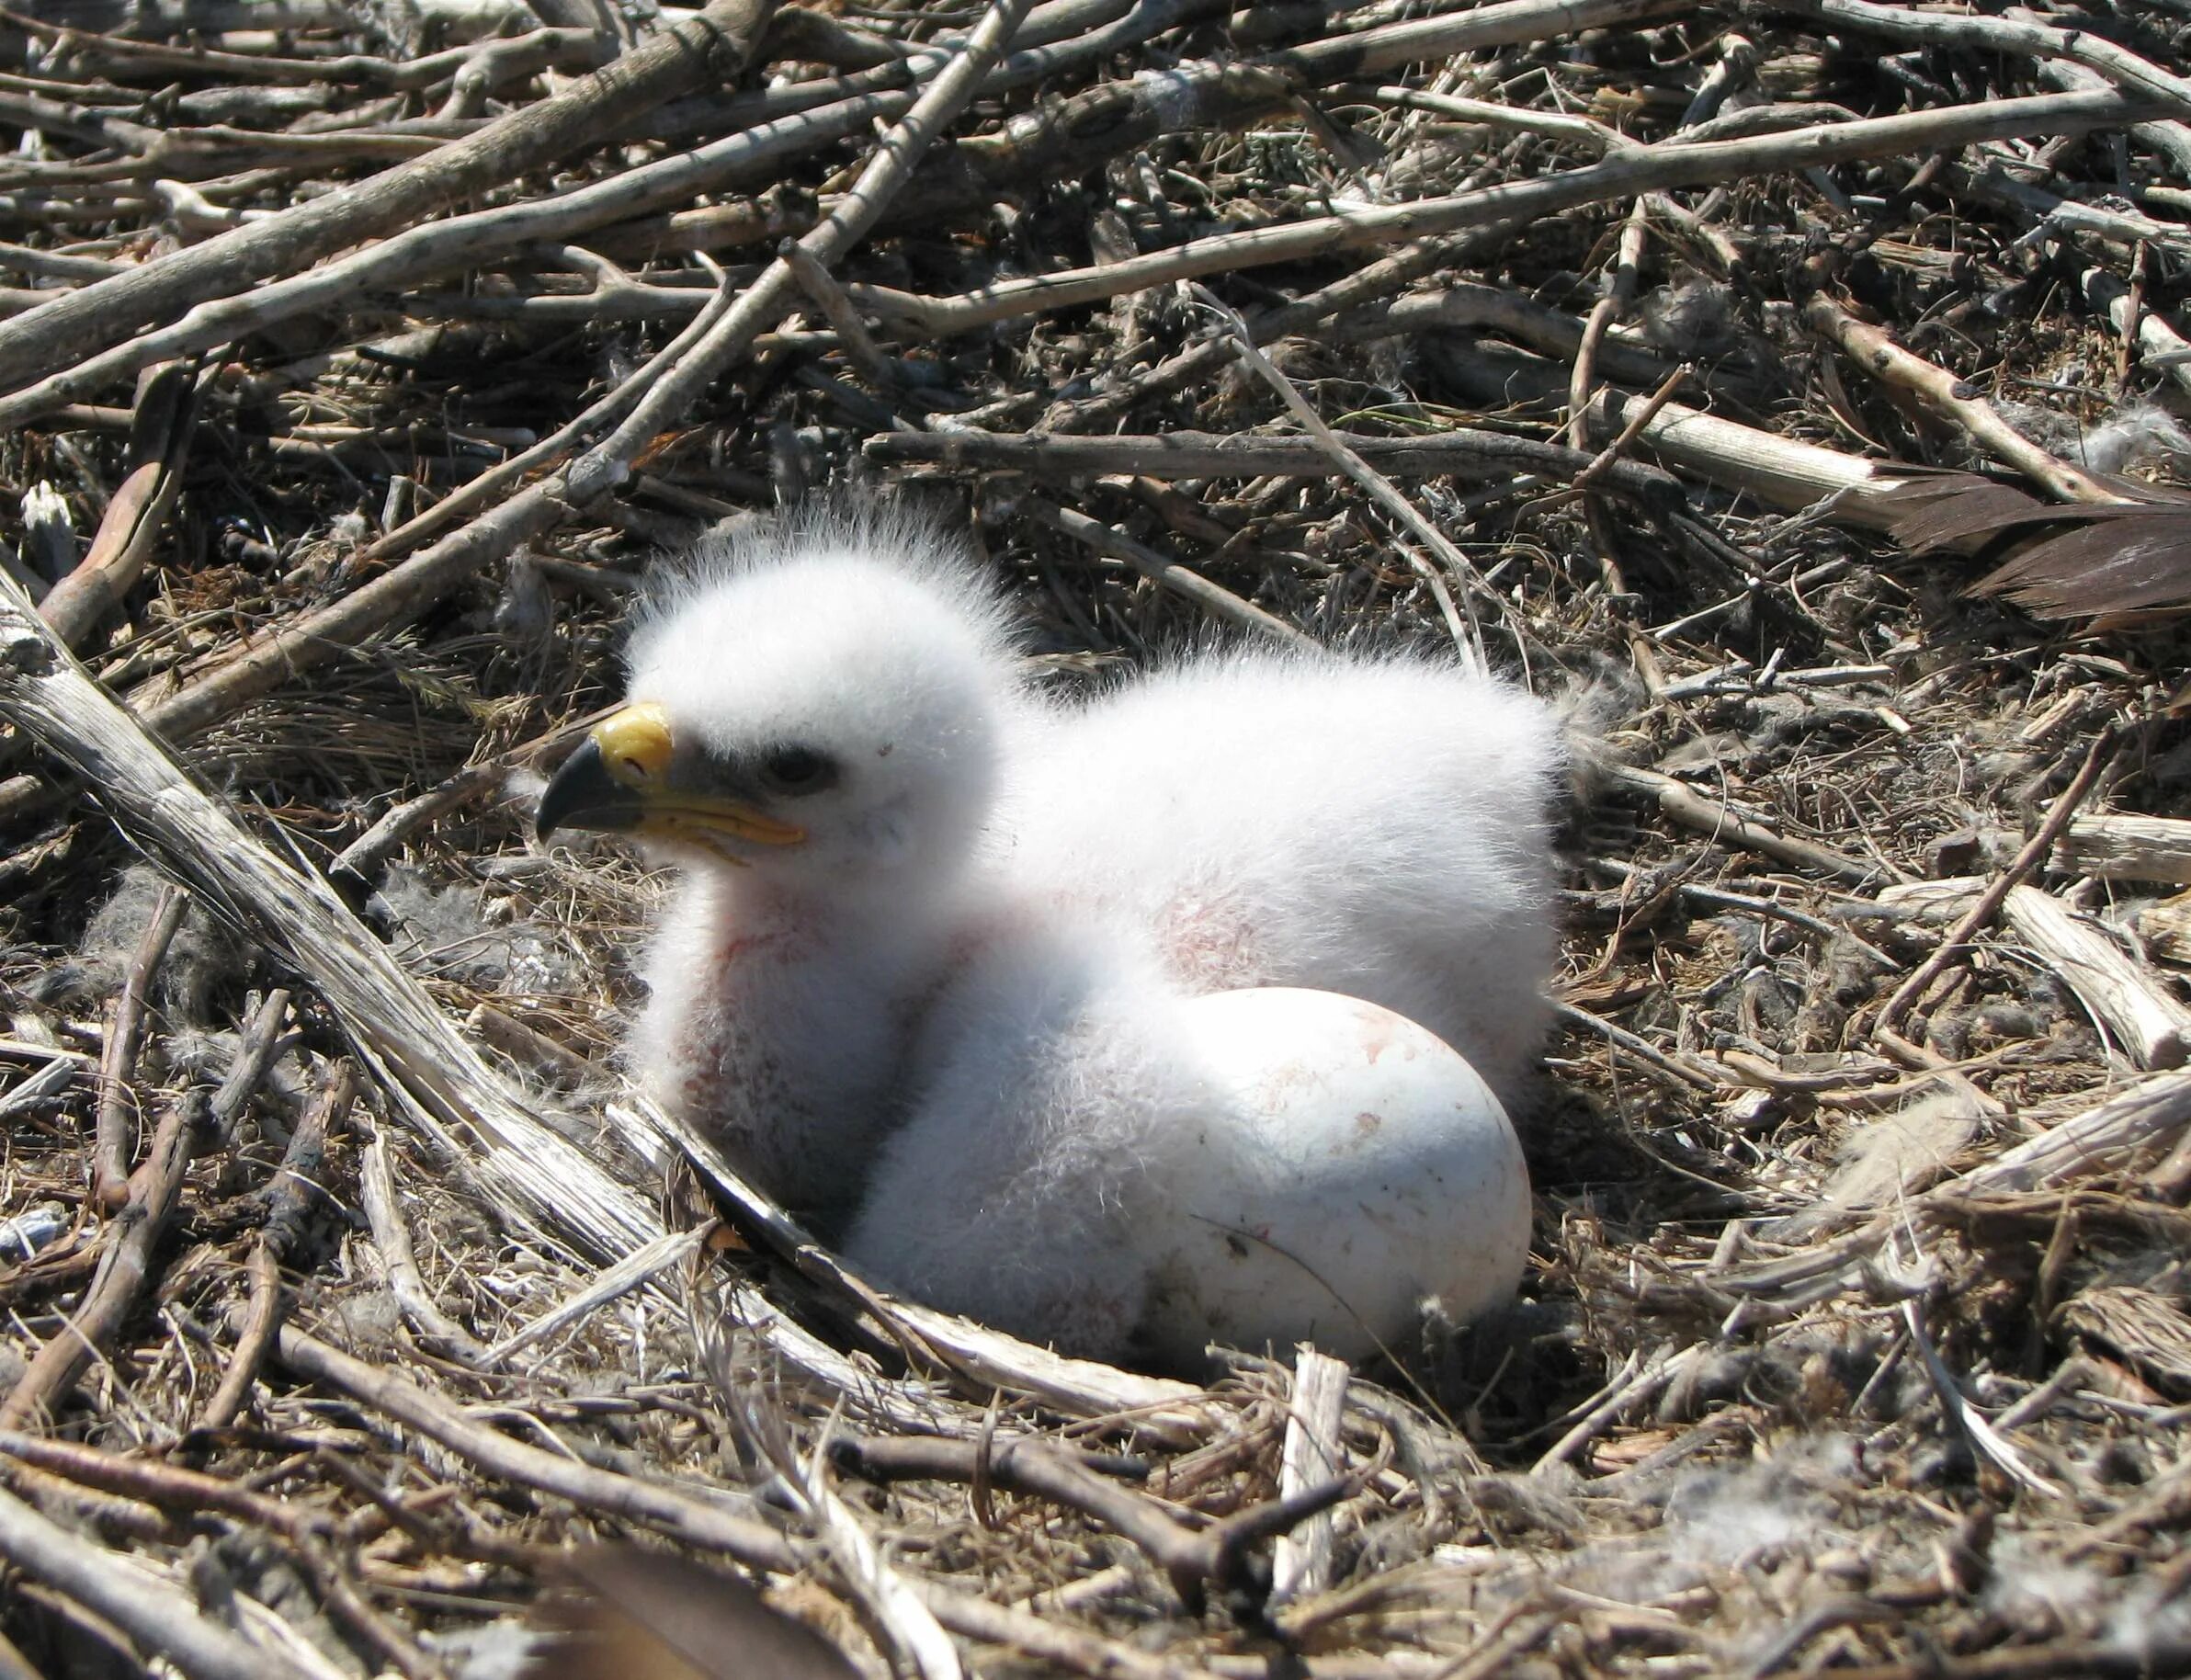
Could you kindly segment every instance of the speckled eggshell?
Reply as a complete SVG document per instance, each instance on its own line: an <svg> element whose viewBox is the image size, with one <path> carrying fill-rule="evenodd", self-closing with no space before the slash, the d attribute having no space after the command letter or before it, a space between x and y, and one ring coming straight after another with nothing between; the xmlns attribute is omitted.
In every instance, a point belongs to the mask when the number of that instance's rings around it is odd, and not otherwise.
<svg viewBox="0 0 2191 1680"><path fill-rule="evenodd" d="M1175 1139L1151 1168L1152 1217L1136 1220L1136 1240L1148 1244L1153 1289L1143 1329L1152 1355L1174 1367L1199 1363L1209 1342L1283 1354L1302 1340L1352 1361L1409 1338L1425 1299L1436 1296L1452 1320L1464 1321L1512 1300L1526 1265L1530 1230L1529 1187L1520 1144L1499 1101L1459 1052L1413 1022L1368 1002L1313 990L1266 988L1208 994L1184 1004L1180 1022L1209 1084L1209 1119Z"/></svg>

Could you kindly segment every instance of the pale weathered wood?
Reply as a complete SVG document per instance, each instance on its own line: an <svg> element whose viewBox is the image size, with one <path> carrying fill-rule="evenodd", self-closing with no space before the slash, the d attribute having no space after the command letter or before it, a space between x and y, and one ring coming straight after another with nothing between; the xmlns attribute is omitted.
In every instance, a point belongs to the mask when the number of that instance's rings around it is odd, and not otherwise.
<svg viewBox="0 0 2191 1680"><path fill-rule="evenodd" d="M1304 1344L1297 1351L1288 1419L1282 1449L1279 1498L1288 1501L1345 1472L1341 1436L1345 1401L1351 1373L1347 1365ZM1334 1534L1333 1512L1321 1510L1275 1543L1272 1600L1278 1605L1321 1593L1332 1585Z"/></svg>
<svg viewBox="0 0 2191 1680"><path fill-rule="evenodd" d="M2114 880L2191 884L2191 821L2131 813L2109 813L2073 818L2058 846L2058 861L2066 871Z"/></svg>
<svg viewBox="0 0 2191 1680"><path fill-rule="evenodd" d="M2156 1154L2175 1143L2191 1121L2191 1072L2177 1070L2143 1080L2074 1118L2009 1150L1987 1163L1945 1183L1927 1194L1925 1203L1937 1207L1956 1198L2021 1192L2057 1186L2120 1167L2142 1154Z"/></svg>
<svg viewBox="0 0 2191 1680"><path fill-rule="evenodd" d="M2010 933L2063 981L2116 1037L2126 1054L2141 1069L2176 1068L2191 1052L2191 1011L2176 1000L2158 976L2126 952L2112 937L2039 889L2021 885L2012 889L2002 905L2002 918ZM1880 892L1880 901L1950 914L1959 912L1972 901L1983 883L1968 878L1889 887Z"/></svg>

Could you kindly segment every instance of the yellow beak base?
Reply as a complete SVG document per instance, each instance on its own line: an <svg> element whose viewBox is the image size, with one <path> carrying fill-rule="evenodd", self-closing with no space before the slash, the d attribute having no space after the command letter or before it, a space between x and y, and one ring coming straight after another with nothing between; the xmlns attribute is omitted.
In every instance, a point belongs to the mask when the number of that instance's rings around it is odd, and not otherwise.
<svg viewBox="0 0 2191 1680"><path fill-rule="evenodd" d="M621 709L596 725L585 744L551 779L535 821L542 838L561 827L641 833L703 846L733 862L744 861L721 844L726 839L775 847L804 842L806 830L764 813L745 802L711 790L686 791L670 786L675 744L665 708L644 701Z"/></svg>

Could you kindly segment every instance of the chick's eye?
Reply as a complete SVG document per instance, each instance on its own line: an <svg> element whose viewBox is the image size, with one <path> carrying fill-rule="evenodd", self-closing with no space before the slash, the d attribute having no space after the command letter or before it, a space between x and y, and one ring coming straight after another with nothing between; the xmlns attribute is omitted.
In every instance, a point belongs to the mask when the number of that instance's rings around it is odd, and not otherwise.
<svg viewBox="0 0 2191 1680"><path fill-rule="evenodd" d="M834 785L837 778L837 766L830 757L808 748L794 745L773 748L760 761L760 779L770 790L789 794L814 793Z"/></svg>

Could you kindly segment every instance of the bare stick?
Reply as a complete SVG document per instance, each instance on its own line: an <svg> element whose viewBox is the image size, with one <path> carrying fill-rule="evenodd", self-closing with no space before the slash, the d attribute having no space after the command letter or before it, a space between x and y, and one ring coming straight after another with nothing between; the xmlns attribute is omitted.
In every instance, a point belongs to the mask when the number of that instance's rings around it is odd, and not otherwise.
<svg viewBox="0 0 2191 1680"><path fill-rule="evenodd" d="M1941 171L1941 183L1957 193L2013 209L2057 240L2063 234L2083 233L2117 244L2131 252L2142 241L2181 260L2191 254L2191 234L2181 222L2163 221L2133 210L2111 209L2049 189L2012 171L1998 160L1977 171L1956 164Z"/></svg>
<svg viewBox="0 0 2191 1680"><path fill-rule="evenodd" d="M941 430L877 433L863 445L864 458L881 466L930 463L959 470L1016 471L1050 479L1124 473L1162 479L1322 476L1333 466L1330 451L1306 438L1261 433L1066 434ZM1571 478L1595 467L1599 455L1486 429L1458 427L1416 437L1391 437L1355 432L1333 432L1343 448L1393 479L1413 479L1452 474L1476 479L1506 479L1518 470ZM1671 474L1617 460L1606 465L1600 477L1607 486L1670 508L1686 501L1681 485Z"/></svg>
<svg viewBox="0 0 2191 1680"><path fill-rule="evenodd" d="M131 1183L129 1205L117 1216L115 1235L78 1310L41 1348L0 1406L0 1429L21 1428L42 1413L57 1407L95 1356L109 1344L150 1279L153 1254L176 1204L206 1107L202 1093L193 1091L173 1105L162 1120L146 1160Z"/></svg>
<svg viewBox="0 0 2191 1680"><path fill-rule="evenodd" d="M263 282L255 290L208 297L168 323L83 356L0 398L0 425L28 420L96 392L151 361L200 353L312 312L350 310L363 289L394 289L438 274L473 268L488 258L537 242L567 241L584 233L725 185L862 129L874 119L903 109L910 95L862 98L802 114L769 131L742 133L545 199L499 205L412 227L329 262Z"/></svg>
<svg viewBox="0 0 2191 1680"><path fill-rule="evenodd" d="M1908 481L1908 471L1889 461L1875 461L1770 433L1674 403L1666 403L1652 414L1649 400L1601 389L1595 407L1607 425L1625 435L1628 426L1641 417L1640 441L1662 465L1692 473L1725 489L1750 493L1775 507L1794 511L1823 504L1836 520L1881 529L1890 521L1881 494Z"/></svg>
<svg viewBox="0 0 2191 1680"><path fill-rule="evenodd" d="M2040 866L2098 778L2121 733L2118 728L2108 728L2095 737L2073 779L2053 803L2045 821L2011 862L1949 931L1931 954L1906 977L1877 1015L1876 1027L1891 1032L1897 1030L1915 1002L1960 955L1969 939L1992 922L2013 888Z"/></svg>
<svg viewBox="0 0 2191 1680"><path fill-rule="evenodd" d="M147 370L140 380L126 460L127 475L112 498L85 559L46 596L39 609L65 643L79 647L103 617L119 605L142 574L178 494L190 435L196 384L188 369L170 362Z"/></svg>
<svg viewBox="0 0 2191 1680"><path fill-rule="evenodd" d="M1586 437L1586 412L1595 379L1595 366L1600 348L1612 325L1632 307L1637 290L1649 225L1641 198L1638 198L1623 225L1612 275L1606 293L1594 306L1586 319L1571 373L1565 441L1578 447Z"/></svg>
<svg viewBox="0 0 2191 1680"><path fill-rule="evenodd" d="M888 358L876 344L837 278L794 240L786 240L780 254L790 266L800 288L837 334L845 354L868 382L880 390L889 391L896 384Z"/></svg>
<svg viewBox="0 0 2191 1680"><path fill-rule="evenodd" d="M2131 125L2129 137L2160 153L2174 167L2178 180L2191 176L2191 125L2180 120L2163 120ZM2036 65L2038 79L2049 86L2060 89L2088 88L2106 85L2108 79L2085 66L2063 60L2046 60ZM2020 9L2011 16L2025 17Z"/></svg>
<svg viewBox="0 0 2191 1680"><path fill-rule="evenodd" d="M100 1546L49 1520L14 1494L0 1490L0 1555L32 1580L41 1582L107 1619L131 1638L148 1659L155 1655L172 1663L191 1680L312 1680L312 1674L277 1651L247 1640L204 1618L190 1600L140 1567L131 1567Z"/></svg>
<svg viewBox="0 0 2191 1680"><path fill-rule="evenodd" d="M537 486L476 519L427 550L323 607L306 613L246 644L238 655L142 710L144 721L167 740L181 740L198 734L275 690L300 672L345 654L384 629L424 610L486 566L549 530L569 513L568 506L549 491Z"/></svg>
<svg viewBox="0 0 2191 1680"><path fill-rule="evenodd" d="M1584 144L1600 155L1636 145L1638 142L1606 124L1577 114L1546 111L1478 99L1459 98L1397 85L1349 85L1333 90L1341 98L1359 98L1436 115L1453 121L1535 133Z"/></svg>
<svg viewBox="0 0 2191 1680"><path fill-rule="evenodd" d="M2063 502L2118 502L2121 496L2026 438L2005 421L1987 400L1966 392L1964 382L1947 370L1897 346L1885 333L1856 319L1823 292L1814 295L1804 310L1806 320L1815 332L1833 342L1877 378L1917 394L1936 414L1963 430L1991 454L2023 472L2049 494Z"/></svg>
<svg viewBox="0 0 2191 1680"><path fill-rule="evenodd" d="M681 1154L707 1187L735 1212L741 1230L758 1238L804 1277L849 1308L868 1311L900 1345L964 1374L983 1390L1003 1388L1034 1394L1057 1410L1087 1417L1131 1411L1137 1426L1160 1438L1199 1438L1206 1425L1203 1390L1187 1382L1142 1376L1028 1345L996 1331L925 1307L887 1298L818 1243L783 1210L732 1170L715 1141L641 1095L607 1110L628 1143L647 1159Z"/></svg>
<svg viewBox="0 0 2191 1680"><path fill-rule="evenodd" d="M1564 441L1578 447L1588 440L1591 399L1597 382L1597 362L1609 332L1634 306L1650 226L1646 204L1651 195L1638 195L1624 223L1609 284L1585 322L1570 374ZM1582 494L1628 450L1636 437L1687 379L1686 368L1669 373L1641 415L1636 417L1570 485L1569 494ZM1608 595L1619 598L1629 593L1613 526L1603 506L1595 497L1584 505L1585 522L1598 554L1602 582ZM1688 129L1697 111L1712 102L1714 83L1733 76L1737 64L1754 68L1754 51L1743 38L1729 34L1722 42L1722 58L1679 126ZM1625 633L1634 668L1653 698L1663 697L1665 683L1655 647L1637 626L1628 625Z"/></svg>
<svg viewBox="0 0 2191 1680"><path fill-rule="evenodd" d="M801 1565L794 1547L775 1530L732 1509L730 1497L619 1475L525 1443L465 1415L461 1408L392 1371L354 1357L289 1325L278 1333L278 1354L283 1364L413 1428L495 1476L559 1495L587 1508L652 1527L690 1544L723 1553L753 1567L789 1573Z"/></svg>
<svg viewBox="0 0 2191 1680"><path fill-rule="evenodd" d="M280 1165L264 1195L267 1216L246 1266L249 1291L244 1322L233 1355L196 1426L207 1430L225 1429L241 1415L278 1324L281 1307L280 1268L301 1234L303 1220L318 1196L327 1141L341 1128L358 1092L355 1067L343 1060L289 1138Z"/></svg>
<svg viewBox="0 0 2191 1680"><path fill-rule="evenodd" d="M1647 1039L1571 1003L1554 1003L1555 1016L1571 1025L1595 1033L1643 1062L1697 1091L1714 1095L1731 1082L1719 1069L1692 1061L1689 1058L1662 1050Z"/></svg>
<svg viewBox="0 0 2191 1680"><path fill-rule="evenodd" d="M850 296L867 312L941 337L1017 316L1078 306L1173 281L1489 224L1536 220L1578 207L1645 192L1707 185L1929 148L1950 149L1985 141L2118 127L2153 113L2156 103L2141 96L2081 93L1992 101L1851 122L1831 123L1756 138L1629 149L1590 166L1452 195L1208 237L1130 260L995 284L959 297L927 298L872 286L849 286Z"/></svg>
<svg viewBox="0 0 2191 1680"><path fill-rule="evenodd" d="M2146 1071L2180 1066L2191 1052L2191 1015L2152 974L2099 929L2077 916L2055 896L2032 886L2018 883L2004 895L2000 913L2009 931L2064 982L2107 1029L2136 1067ZM1968 903L1986 883L1971 880L1916 882L1880 894L1882 904L1942 906L1944 912Z"/></svg>
<svg viewBox="0 0 2191 1680"><path fill-rule="evenodd" d="M714 1220L686 1230L670 1232L589 1279L584 1287L483 1351L480 1363L494 1367L583 1319L608 1302L638 1289L657 1275L690 1261L720 1227Z"/></svg>
<svg viewBox="0 0 2191 1680"><path fill-rule="evenodd" d="M1686 366L1675 369L1640 405L1633 405L1618 435L1585 465L1565 490L1535 504L1540 509L1592 489L1618 468L1625 453L1641 437L1670 404L1672 399L1688 382L1692 370Z"/></svg>
<svg viewBox="0 0 2191 1680"><path fill-rule="evenodd" d="M505 758L466 766L426 791L392 806L328 865L329 877L369 889L382 870L411 836L432 823L487 794L509 776L510 766ZM578 733L591 729L599 718L589 715L572 727Z"/></svg>
<svg viewBox="0 0 2191 1680"><path fill-rule="evenodd" d="M993 1443L928 1436L889 1439L835 1438L831 1445L841 1469L878 1482L914 1478L955 1479L1033 1494L1082 1513L1130 1540L1162 1569L1189 1611L1199 1611L1207 1586L1237 1591L1251 1585L1244 1566L1247 1546L1261 1538L1282 1534L1326 1511L1357 1487L1352 1477L1327 1468L1272 1504L1251 1507L1213 1527L1190 1530L1152 1500L1049 1442L1026 1437Z"/></svg>
<svg viewBox="0 0 2191 1680"><path fill-rule="evenodd" d="M66 1440L14 1432L0 1433L0 1453L82 1486L171 1509L217 1512L262 1526L286 1538L294 1539L332 1528L335 1520L328 1512L267 1495L233 1480L193 1470L155 1458L127 1457Z"/></svg>
<svg viewBox="0 0 2191 1680"><path fill-rule="evenodd" d="M277 988L268 992L244 1029L235 1057L210 1102L210 1123L214 1141L224 1143L230 1139L249 1098L273 1061L290 1000L289 990Z"/></svg>
<svg viewBox="0 0 2191 1680"><path fill-rule="evenodd" d="M468 1365L482 1364L485 1347L439 1309L417 1267L408 1227L390 1166L386 1138L375 1128L363 1152L360 1170L360 1197L391 1295L415 1334L431 1349Z"/></svg>
<svg viewBox="0 0 2191 1680"><path fill-rule="evenodd" d="M482 1002L465 1016L465 1031L542 1080L560 1088L573 1089L589 1082L597 1071L591 1061L495 1006Z"/></svg>
<svg viewBox="0 0 2191 1680"><path fill-rule="evenodd" d="M1318 324L1341 311L1382 297L1450 262L1457 261L1484 233L1416 241L1316 291L1257 314L1249 324L1256 344L1265 344ZM1094 430L1117 418L1146 397L1178 388L1223 366L1232 356L1230 335L1220 332L1146 370L1118 379L1111 389L1096 396L1055 403L1044 418L1044 428L1057 432Z"/></svg>
<svg viewBox="0 0 2191 1680"><path fill-rule="evenodd" d="M194 1426L205 1430L226 1430L241 1415L279 1323L281 1284L279 1266L266 1243L255 1243L244 1264L246 1299L236 1345L219 1384Z"/></svg>
<svg viewBox="0 0 2191 1680"><path fill-rule="evenodd" d="M2180 390L2191 393L2191 343L2155 311L2132 309L2129 286L2101 267L2089 267L2079 276L2079 286L2087 305L2103 314L2129 346L2134 346L2138 358L2163 369Z"/></svg>
<svg viewBox="0 0 2191 1680"><path fill-rule="evenodd" d="M1659 1393L1704 1352L1709 1344L1697 1344L1660 1354L1647 1365L1635 1365L1611 1384L1601 1399L1547 1450L1527 1473L1531 1478L1544 1478L1587 1446L1628 1409Z"/></svg>
<svg viewBox="0 0 2191 1680"><path fill-rule="evenodd" d="M414 225L335 260L265 281L255 289L214 293L154 330L90 348L53 371L0 396L0 426L49 413L153 360L204 352L313 310L346 310L362 291L392 289L546 242L561 241L740 183L775 178L787 162L904 112L914 100L903 85L949 62L948 55L930 51L900 60L870 74L770 91L733 108L738 120L755 124L692 149L549 197L452 215ZM1113 25L1052 48L1009 55L982 78L982 91L1003 91L1134 42L1209 7L1211 0L1142 0ZM1094 148L1098 159L1128 141L1116 133ZM1543 15L1545 0L1510 0L1519 10ZM661 290L628 283L616 289L627 299ZM1603 10L1610 0L1588 0ZM589 303L587 319L603 304Z"/></svg>
<svg viewBox="0 0 2191 1680"><path fill-rule="evenodd" d="M261 639L241 657L146 710L146 721L170 739L195 734L265 695L301 668L317 664L434 603L482 568L622 485L638 453L679 418L789 306L795 286L790 266L779 258L643 392L612 432L563 471L519 494L371 583ZM857 182L800 245L820 263L832 263L865 235L919 156L970 98L1025 6L993 8L961 56L954 59L883 142Z"/></svg>
<svg viewBox="0 0 2191 1680"><path fill-rule="evenodd" d="M1881 873L1879 868L1811 841L1780 834L1759 823L1740 816L1674 778L1659 772L1633 766L1616 766L1608 774L1614 783L1652 800L1671 819L1721 844L1736 846L1853 884L1868 884Z"/></svg>
<svg viewBox="0 0 2191 1680"><path fill-rule="evenodd" d="M177 47L57 26L14 12L7 20L14 26L63 48L72 61L121 74L139 65L159 71L218 75L233 81L300 84L354 83L397 91L427 91L492 54L503 79L516 79L552 66L573 72L593 68L602 46L596 30L579 28L547 28L400 61L352 53L319 59L226 51L199 46Z"/></svg>
<svg viewBox="0 0 2191 1680"><path fill-rule="evenodd" d="M1087 1680L1209 1680L1209 1669L1146 1652L1119 1640L1106 1638L1061 1619L1045 1618L966 1594L950 1593L937 1583L915 1582L936 1618L952 1632L998 1647L1021 1661L1028 1659L1051 1670L1083 1675Z"/></svg>
<svg viewBox="0 0 2191 1680"><path fill-rule="evenodd" d="M1291 625L1101 521L1038 498L1026 497L1019 505L1039 521L1101 552L1125 562L1158 585L1192 601L1214 616L1284 645L1321 653L1320 645Z"/></svg>
<svg viewBox="0 0 2191 1680"><path fill-rule="evenodd" d="M110 1008L102 1051L92 1181L92 1198L103 1209L112 1212L126 1200L135 1128L133 1077L143 1029L148 989L189 907L189 895L171 886L163 888L135 951L122 988Z"/></svg>
<svg viewBox="0 0 2191 1680"><path fill-rule="evenodd" d="M624 413L647 387L710 331L735 296L725 283L716 289L690 324L630 375L546 438L481 475L396 528L385 532L359 554L356 563L363 565L405 552L465 515L489 505L511 485L554 462Z"/></svg>
<svg viewBox="0 0 2191 1680"><path fill-rule="evenodd" d="M208 297L226 295L267 277L297 271L318 259L547 165L582 145L612 133L630 118L690 90L733 80L751 60L772 9L772 0L715 0L707 9L555 96L513 111L484 130L345 190L301 202L271 221L255 222L72 292L0 325L0 385L15 389L154 321L173 318Z"/></svg>
<svg viewBox="0 0 2191 1680"><path fill-rule="evenodd" d="M1334 466L1359 485L1386 514L1431 550L1460 585L1460 618L1455 619L1454 604L1437 573L1426 565L1417 565L1443 609L1464 663L1480 675L1489 671L1489 662L1475 609L1476 597L1483 590L1471 562L1388 479L1345 446L1293 384L1255 345L1253 334L1242 318L1204 289L1195 288L1200 302L1216 312L1232 335L1237 355L1274 392Z"/></svg>
<svg viewBox="0 0 2191 1680"><path fill-rule="evenodd" d="M796 243L819 267L832 266L866 236L923 155L967 104L1011 40L1027 8L1028 0L992 0L962 50L940 70L904 118L882 137L858 178L814 229ZM755 336L780 319L797 288L792 265L779 256L752 285L722 320L644 397L609 438L574 464L566 476L568 494L583 505L619 487L638 450L687 407L720 373L744 356Z"/></svg>
<svg viewBox="0 0 2191 1680"><path fill-rule="evenodd" d="M1831 25L1888 34L1902 39L1955 45L2018 57L2037 56L2070 60L2097 72L2124 89L2152 100L2164 115L2180 119L2191 116L2191 83L2088 29L2062 30L2038 21L2033 14L2017 8L2005 19L1966 13L1932 12L1859 0L1778 0L1778 8L1816 18Z"/></svg>

